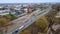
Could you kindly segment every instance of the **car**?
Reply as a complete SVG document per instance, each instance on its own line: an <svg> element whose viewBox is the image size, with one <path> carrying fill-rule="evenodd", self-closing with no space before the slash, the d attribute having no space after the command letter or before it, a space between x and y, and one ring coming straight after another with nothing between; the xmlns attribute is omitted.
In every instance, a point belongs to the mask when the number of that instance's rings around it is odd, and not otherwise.
<svg viewBox="0 0 60 34"><path fill-rule="evenodd" d="M14 34L18 33L19 30L17 30L12 33L13 34Z"/></svg>

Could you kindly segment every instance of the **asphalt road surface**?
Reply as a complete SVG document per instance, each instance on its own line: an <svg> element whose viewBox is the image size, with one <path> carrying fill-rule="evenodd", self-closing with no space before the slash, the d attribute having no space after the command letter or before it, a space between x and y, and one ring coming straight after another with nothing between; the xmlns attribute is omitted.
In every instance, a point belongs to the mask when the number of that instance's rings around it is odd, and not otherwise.
<svg viewBox="0 0 60 34"><path fill-rule="evenodd" d="M47 13L49 13L47 12L51 9L47 9L40 11L42 10L37 9L36 11L32 12L32 13L19 18L15 20L14 20L10 22L14 24L10 26L8 26L7 33L5 34L18 34L16 32L20 31L27 27L35 21L41 16L45 15Z"/></svg>

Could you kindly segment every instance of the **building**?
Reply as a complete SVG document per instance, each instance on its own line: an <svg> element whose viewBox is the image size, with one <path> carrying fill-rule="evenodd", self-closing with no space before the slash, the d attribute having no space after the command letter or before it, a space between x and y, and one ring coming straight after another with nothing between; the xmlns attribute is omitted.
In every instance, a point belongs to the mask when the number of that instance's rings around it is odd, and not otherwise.
<svg viewBox="0 0 60 34"><path fill-rule="evenodd" d="M58 18L60 18L60 10L55 17Z"/></svg>
<svg viewBox="0 0 60 34"><path fill-rule="evenodd" d="M9 10L0 10L0 15L4 15L9 14Z"/></svg>
<svg viewBox="0 0 60 34"><path fill-rule="evenodd" d="M20 10L24 13L29 13L33 12L34 8L34 7L29 6L27 7L22 7Z"/></svg>

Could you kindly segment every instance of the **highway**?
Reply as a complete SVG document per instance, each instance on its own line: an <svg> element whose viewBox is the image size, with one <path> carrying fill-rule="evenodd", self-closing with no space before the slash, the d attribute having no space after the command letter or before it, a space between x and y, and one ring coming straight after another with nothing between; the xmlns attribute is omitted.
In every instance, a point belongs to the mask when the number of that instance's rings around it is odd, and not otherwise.
<svg viewBox="0 0 60 34"><path fill-rule="evenodd" d="M50 8L49 11L48 9L46 13L43 9L43 12L39 13L39 14L32 18L27 22L23 25L21 27L23 28L18 29L19 33L17 33L18 34L24 29L26 28L37 20L42 16L49 12ZM15 34L17 34L15 33L13 33Z"/></svg>
<svg viewBox="0 0 60 34"><path fill-rule="evenodd" d="M49 12L50 9L49 8L47 9L42 10L42 11L38 9L30 14L26 15L15 20L14 20L10 22L14 24L10 26L8 26L7 33L5 34L17 34L24 29L33 23L40 17L44 15Z"/></svg>

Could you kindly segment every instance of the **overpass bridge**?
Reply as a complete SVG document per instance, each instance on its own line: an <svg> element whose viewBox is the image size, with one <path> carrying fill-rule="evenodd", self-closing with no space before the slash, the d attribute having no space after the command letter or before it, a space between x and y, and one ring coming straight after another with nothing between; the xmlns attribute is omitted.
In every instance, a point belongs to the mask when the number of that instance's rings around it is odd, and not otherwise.
<svg viewBox="0 0 60 34"><path fill-rule="evenodd" d="M22 31L22 30L26 28L33 23L42 16L49 12L49 10L52 8L48 8L41 11L38 7L38 9L30 14L26 15L15 20L11 21L11 23L15 23L13 25L9 26L8 27L7 32L4 34L17 34Z"/></svg>

